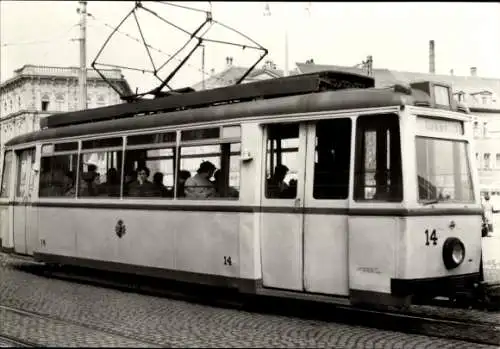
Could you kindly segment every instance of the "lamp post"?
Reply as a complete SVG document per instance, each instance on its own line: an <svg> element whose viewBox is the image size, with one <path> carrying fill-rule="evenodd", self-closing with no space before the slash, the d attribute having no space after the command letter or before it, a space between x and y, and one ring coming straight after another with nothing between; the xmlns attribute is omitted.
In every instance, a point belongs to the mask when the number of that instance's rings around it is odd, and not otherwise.
<svg viewBox="0 0 500 349"><path fill-rule="evenodd" d="M284 76L288 76L289 74L289 40L288 21L288 17L285 17L284 21L285 21L284 45L284 55L285 59L284 66ZM264 16L267 17L273 16L272 15L270 7L269 2L266 2L266 3L264 11ZM311 13L311 2L307 2L305 7L305 11L309 17Z"/></svg>
<svg viewBox="0 0 500 349"><path fill-rule="evenodd" d="M288 61L289 53L288 32L288 22L285 18L285 53L284 72L284 76L288 76L289 74L289 70ZM270 6L268 2L266 2L264 13L265 18L266 17L271 17L272 15L270 8Z"/></svg>

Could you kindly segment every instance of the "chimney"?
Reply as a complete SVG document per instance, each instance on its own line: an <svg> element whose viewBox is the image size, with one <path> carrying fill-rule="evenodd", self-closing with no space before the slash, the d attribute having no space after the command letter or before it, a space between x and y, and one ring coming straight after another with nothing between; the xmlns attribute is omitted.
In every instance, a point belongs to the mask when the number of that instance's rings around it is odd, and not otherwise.
<svg viewBox="0 0 500 349"><path fill-rule="evenodd" d="M478 76L477 75L477 68L475 67L471 67L470 70L470 75L474 77Z"/></svg>
<svg viewBox="0 0 500 349"><path fill-rule="evenodd" d="M430 40L429 43L429 73L434 74L435 74L435 44L434 40Z"/></svg>

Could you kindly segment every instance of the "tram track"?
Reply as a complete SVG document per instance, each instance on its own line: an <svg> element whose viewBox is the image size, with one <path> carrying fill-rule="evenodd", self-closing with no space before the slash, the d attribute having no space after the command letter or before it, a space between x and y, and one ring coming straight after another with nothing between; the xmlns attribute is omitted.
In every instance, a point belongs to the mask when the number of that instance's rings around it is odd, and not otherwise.
<svg viewBox="0 0 500 349"><path fill-rule="evenodd" d="M17 338L7 335L0 334L0 347L47 347L37 343Z"/></svg>
<svg viewBox="0 0 500 349"><path fill-rule="evenodd" d="M464 340L472 343L492 345L498 345L500 341L500 323L473 322L469 319L448 318L444 315L434 314L427 315L406 313L402 311L369 309L310 301L285 299L271 296L262 296L247 298L235 293L203 286L186 285L181 283L160 281L151 283L151 279L137 276L124 276L117 273L105 273L78 267L47 268L41 264L31 264L31 272L51 278L73 282L88 284L99 287L106 287L128 292L132 292L218 307L234 309L263 314L269 314L310 319L376 328L382 330L389 330L451 339Z"/></svg>
<svg viewBox="0 0 500 349"><path fill-rule="evenodd" d="M79 330L87 336L91 334L101 337L105 335L112 338L107 342L127 343L143 346L152 347L162 347L161 344L156 343L137 336L127 335L111 329L68 319L65 319L55 316L0 304L0 311L5 318L5 313L10 313L22 317L32 319L41 320L61 326L72 326L71 335L73 335ZM20 338L12 334L5 334L8 330L6 325L4 329L0 328L0 341L4 341L15 346L32 347L39 347L58 346L62 344L50 342L46 337L50 337L50 333L43 338L39 337L37 341L31 339ZM81 345L85 343L78 343ZM45 340L46 344L43 343Z"/></svg>

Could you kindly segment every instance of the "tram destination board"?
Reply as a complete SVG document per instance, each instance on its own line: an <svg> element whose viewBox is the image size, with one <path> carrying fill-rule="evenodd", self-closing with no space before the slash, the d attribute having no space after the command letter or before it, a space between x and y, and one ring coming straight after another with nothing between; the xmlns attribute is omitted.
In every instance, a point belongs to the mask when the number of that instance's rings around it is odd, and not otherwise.
<svg viewBox="0 0 500 349"><path fill-rule="evenodd" d="M122 118L132 117L138 114L145 113L167 112L181 109L198 108L229 102L240 102L249 101L259 98L266 99L325 91L358 88L371 88L375 86L375 82L373 78L364 75L333 71L322 71L314 73L305 74L235 85L214 89L176 94L151 100L150 99L86 110L51 115L41 120L41 128L52 128Z"/></svg>

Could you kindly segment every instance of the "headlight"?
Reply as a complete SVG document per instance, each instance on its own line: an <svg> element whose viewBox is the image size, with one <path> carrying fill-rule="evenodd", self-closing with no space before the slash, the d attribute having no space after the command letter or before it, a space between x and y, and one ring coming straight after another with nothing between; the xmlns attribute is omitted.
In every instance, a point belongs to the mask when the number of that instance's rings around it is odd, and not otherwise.
<svg viewBox="0 0 500 349"><path fill-rule="evenodd" d="M447 269L452 269L458 267L462 263L465 258L465 247L461 240L457 238L451 237L444 242L443 247L443 260L445 265Z"/></svg>

